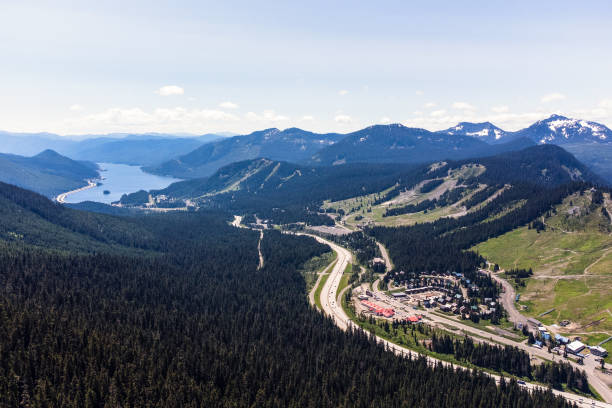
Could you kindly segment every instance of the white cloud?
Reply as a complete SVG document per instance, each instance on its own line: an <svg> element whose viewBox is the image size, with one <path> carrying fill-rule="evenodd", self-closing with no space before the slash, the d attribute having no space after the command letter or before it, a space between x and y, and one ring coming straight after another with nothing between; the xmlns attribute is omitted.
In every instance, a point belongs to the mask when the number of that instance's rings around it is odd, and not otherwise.
<svg viewBox="0 0 612 408"><path fill-rule="evenodd" d="M460 110L461 110L473 111L477 109L472 105L466 102L455 102L452 104L452 108Z"/></svg>
<svg viewBox="0 0 612 408"><path fill-rule="evenodd" d="M464 121L471 122L480 122L489 121L505 130L512 131L518 130L526 127L532 124L536 121L549 117L552 112L550 111L525 112L521 113L499 113L480 115L473 112L465 111L458 113L448 114L443 110L437 110L426 116L415 115L402 123L407 126L418 127L433 130L445 129L455 125L460 122Z"/></svg>
<svg viewBox="0 0 612 408"><path fill-rule="evenodd" d="M285 121L289 120L289 117L278 114L272 109L267 109L269 110L265 110L260 114L253 112L249 112L244 116L249 120L259 122L278 122Z"/></svg>
<svg viewBox="0 0 612 408"><path fill-rule="evenodd" d="M74 112L78 112L83 110L83 107L81 105L77 104L74 104L69 107L69 110Z"/></svg>
<svg viewBox="0 0 612 408"><path fill-rule="evenodd" d="M178 86L174 85L168 85L160 88L154 93L156 93L161 96L183 95L184 93L184 89Z"/></svg>
<svg viewBox="0 0 612 408"><path fill-rule="evenodd" d="M230 101L226 101L219 104L219 107L226 109L235 109L239 108L239 105L234 103Z"/></svg>
<svg viewBox="0 0 612 408"><path fill-rule="evenodd" d="M423 112L419 110L417 110L413 112L413 115L418 116L422 116L423 114Z"/></svg>
<svg viewBox="0 0 612 408"><path fill-rule="evenodd" d="M600 100L599 107L608 109L612 109L612 99L605 99L601 101Z"/></svg>
<svg viewBox="0 0 612 408"><path fill-rule="evenodd" d="M353 119L349 116L344 114L339 114L334 117L334 121L340 124L347 124L351 122L352 120Z"/></svg>
<svg viewBox="0 0 612 408"><path fill-rule="evenodd" d="M424 108L429 109L437 106L438 105L434 102L428 102L424 104Z"/></svg>
<svg viewBox="0 0 612 408"><path fill-rule="evenodd" d="M237 116L215 109L187 109L182 107L166 108L160 108L148 111L136 107L134 108L111 108L104 111L65 120L63 126L70 132L86 132L90 131L117 132L129 131L138 132L156 131L169 132L198 132L202 129L218 128L240 120Z"/></svg>
<svg viewBox="0 0 612 408"><path fill-rule="evenodd" d="M391 119L389 117L385 116L383 117L378 121L382 124L387 124L391 122Z"/></svg>
<svg viewBox="0 0 612 408"><path fill-rule="evenodd" d="M416 92L415 90L415 94L416 96L420 96L424 95L424 92L422 90L417 90Z"/></svg>
<svg viewBox="0 0 612 408"><path fill-rule="evenodd" d="M311 115L306 115L302 116L301 120L304 121L313 121L314 119L315 118Z"/></svg>
<svg viewBox="0 0 612 408"><path fill-rule="evenodd" d="M543 103L547 103L555 101L567 99L565 95L561 93L552 93L546 95L541 98L541 102Z"/></svg>
<svg viewBox="0 0 612 408"><path fill-rule="evenodd" d="M344 90L341 90L337 93L341 96L344 96L348 94L349 92L348 90L342 89Z"/></svg>
<svg viewBox="0 0 612 408"><path fill-rule="evenodd" d="M495 106L491 108L491 112L492 111L495 113L504 113L509 112L509 107L504 105L500 105L502 106Z"/></svg>

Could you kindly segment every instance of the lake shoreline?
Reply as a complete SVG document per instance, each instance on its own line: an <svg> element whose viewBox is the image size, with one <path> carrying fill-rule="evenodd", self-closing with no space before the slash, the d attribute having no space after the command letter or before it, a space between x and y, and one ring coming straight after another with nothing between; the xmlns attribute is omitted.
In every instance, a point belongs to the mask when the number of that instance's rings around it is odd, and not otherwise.
<svg viewBox="0 0 612 408"><path fill-rule="evenodd" d="M101 178L94 180L88 180L88 185L59 195L55 198L57 202L74 204L86 201L92 201L110 205L114 202L118 202L123 194L129 194L141 190L147 191L166 188L168 185L181 180L170 177L155 175L144 172L141 166L136 166L117 163L97 163L100 169Z"/></svg>

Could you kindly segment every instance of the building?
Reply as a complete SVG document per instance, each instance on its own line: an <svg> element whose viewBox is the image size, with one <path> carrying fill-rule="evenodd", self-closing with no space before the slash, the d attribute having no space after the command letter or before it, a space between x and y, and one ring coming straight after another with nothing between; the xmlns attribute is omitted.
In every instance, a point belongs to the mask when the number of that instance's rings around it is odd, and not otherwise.
<svg viewBox="0 0 612 408"><path fill-rule="evenodd" d="M392 293L393 297L398 298L402 298L407 296L406 293L402 292L394 292L396 293Z"/></svg>
<svg viewBox="0 0 612 408"><path fill-rule="evenodd" d="M607 357L608 353L607 350L600 346L591 346L593 347L589 347L589 349L593 355L595 355L601 357Z"/></svg>
<svg viewBox="0 0 612 408"><path fill-rule="evenodd" d="M566 346L567 351L573 354L577 354L584 350L586 346L581 342L577 340L575 340Z"/></svg>
<svg viewBox="0 0 612 408"><path fill-rule="evenodd" d="M568 338L563 336L559 334L556 334L555 337L555 339L558 343L565 344L569 343L569 339Z"/></svg>

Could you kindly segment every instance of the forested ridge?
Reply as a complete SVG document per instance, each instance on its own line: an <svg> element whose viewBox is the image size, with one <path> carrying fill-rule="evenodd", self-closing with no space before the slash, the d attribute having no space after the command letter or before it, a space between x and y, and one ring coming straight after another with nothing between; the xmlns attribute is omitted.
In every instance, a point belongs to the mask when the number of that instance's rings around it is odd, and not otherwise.
<svg viewBox="0 0 612 408"><path fill-rule="evenodd" d="M266 231L261 245L266 264L258 271L257 232L229 227L230 214L200 212L127 219L95 215L102 226L148 233L142 240L113 241L113 245L96 246L96 251L67 252L63 246L53 247L51 236L30 246L27 235L34 232L24 229L22 240L4 240L0 248L0 406L48 407L261 407L401 407L424 406L516 407L567 407L567 402L546 391L530 394L513 382L505 382L498 388L487 375L426 365L424 359L403 360L375 343L368 334L343 332L307 303L304 281L296 269L310 258L329 250L310 238ZM99 243L114 236L113 231L80 229L80 212L39 204L30 207L26 219L43 219L58 230L75 231ZM15 209L6 200L0 203L5 216ZM72 215L76 224L67 228L65 216ZM15 198L28 192L13 190Z"/></svg>

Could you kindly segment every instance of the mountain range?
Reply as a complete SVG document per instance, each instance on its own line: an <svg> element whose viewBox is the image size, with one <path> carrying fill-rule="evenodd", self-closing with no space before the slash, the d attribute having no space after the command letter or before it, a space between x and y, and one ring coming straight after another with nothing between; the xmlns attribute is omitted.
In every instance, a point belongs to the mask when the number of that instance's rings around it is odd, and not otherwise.
<svg viewBox="0 0 612 408"><path fill-rule="evenodd" d="M209 177L186 180L174 183L164 189L147 192L143 191L124 196L120 202L125 205L143 205L151 201L149 195L157 202L174 202L178 200L188 200L199 205L218 207L230 206L234 209L241 209L245 206L260 207L264 202L267 208L282 208L283 204L317 202L327 199L335 200L383 191L391 186L409 187L432 177L431 164L419 165L392 163L358 163L339 166L308 166L261 158L232 163L219 169ZM487 170L479 177L479 181L488 184L500 184L529 183L550 187L574 181L602 182L601 178L561 147L550 145L541 145L487 157L473 158L447 162L439 166L442 175L453 169L458 169L464 166L481 165Z"/></svg>
<svg viewBox="0 0 612 408"><path fill-rule="evenodd" d="M478 123L462 122L451 128L434 132L423 129L406 127L400 124L377 125L346 134L319 134L294 128L284 130L268 129L205 144L189 153L160 164L144 167L147 172L181 178L194 178L210 176L218 169L229 163L261 157L310 165L335 165L360 162L417 163L447 159L456 160L465 158L488 156L522 149L535 144L555 144L562 145L582 159L596 163L593 169L612 181L612 163L606 160L606 156L598 157L599 150L585 149L584 146L594 144L612 148L612 131L605 126L594 122L572 119L556 114L548 118L537 122L527 128L514 132L508 132L489 122Z"/></svg>
<svg viewBox="0 0 612 408"><path fill-rule="evenodd" d="M187 153L207 143L224 138L222 134L208 134L190 137L154 133L140 134L112 134L89 137L83 136L75 136L65 137L49 133L24 133L4 132L0 131L0 152L26 156L31 156L47 149L53 150L63 155L79 160L87 160L97 162L109 162L141 166L157 164Z"/></svg>
<svg viewBox="0 0 612 408"><path fill-rule="evenodd" d="M570 118L555 114L546 119L538 121L528 127L515 132L510 132L503 130L489 122L478 123L462 122L456 126L436 132L443 134L474 137L491 144L503 143L520 138L528 138L538 144L555 144L559 145L581 143L612 143L612 131L604 125L594 122Z"/></svg>
<svg viewBox="0 0 612 408"><path fill-rule="evenodd" d="M612 131L603 124L553 115L546 119L538 121L527 128L512 132L506 131L489 122L478 123L462 122L453 127L435 132L423 129L406 127L400 124L377 125L346 134L330 133L316 133L296 128L281 130L274 128L256 131L246 135L227 137L216 134L208 134L197 137L178 137L164 134L108 135L80 140L69 139L48 133L32 134L19 134L0 132L2 150L13 154L32 155L44 149L52 149L63 155L76 159L97 162L109 162L143 166L144 170L151 173L187 179L211 176L219 169L231 163L263 157L273 160L292 162L310 166L323 166L362 162L379 163L423 163L436 160L457 160L466 158L488 156L522 149L535 144L552 144L561 145L607 180L612 182Z"/></svg>

